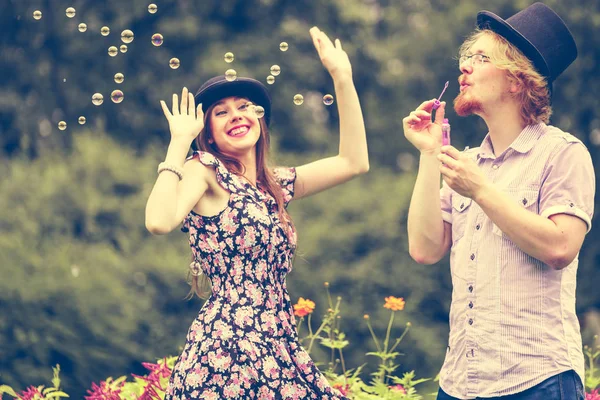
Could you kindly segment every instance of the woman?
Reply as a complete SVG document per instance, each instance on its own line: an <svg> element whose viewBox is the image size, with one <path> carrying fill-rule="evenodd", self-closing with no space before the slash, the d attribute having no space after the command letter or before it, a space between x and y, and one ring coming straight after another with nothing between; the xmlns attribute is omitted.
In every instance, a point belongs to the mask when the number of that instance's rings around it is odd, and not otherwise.
<svg viewBox="0 0 600 400"><path fill-rule="evenodd" d="M183 231L189 231L193 257L190 267L193 291L201 295L207 282L211 288L210 296L189 330L185 346L174 368L165 398L239 399L343 399L332 389L299 343L292 308L285 281L296 245L296 233L286 207L290 200L305 197L347 181L369 169L364 123L357 94L353 84L349 59L338 39L334 45L324 33L314 26L310 33L320 58L334 80L340 119L340 146L338 155L295 168L267 169L268 127L272 104L265 86L253 79L243 78L230 82L223 77L216 77L204 83L195 97L184 87L180 107L174 94L172 112L162 100L161 105L169 123L171 140L165 161L159 165L159 175L147 203L146 226L153 234L165 234L175 229L184 219ZM194 140L199 150L185 161L189 147ZM261 119L251 109L257 106L265 108Z"/></svg>

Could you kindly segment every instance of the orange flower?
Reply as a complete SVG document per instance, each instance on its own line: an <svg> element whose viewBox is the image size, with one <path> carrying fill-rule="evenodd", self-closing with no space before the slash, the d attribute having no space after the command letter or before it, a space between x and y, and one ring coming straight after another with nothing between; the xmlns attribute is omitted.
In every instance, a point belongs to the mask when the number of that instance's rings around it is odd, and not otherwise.
<svg viewBox="0 0 600 400"><path fill-rule="evenodd" d="M346 384L347 385L343 385L342 383L335 383L334 385L333 383L333 388L336 389L344 396L348 395L350 392L350 385Z"/></svg>
<svg viewBox="0 0 600 400"><path fill-rule="evenodd" d="M395 311L403 310L405 305L405 302L403 298L398 298L391 296L385 298L385 301L384 308L392 309L390 310Z"/></svg>
<svg viewBox="0 0 600 400"><path fill-rule="evenodd" d="M308 299L305 300L304 298L300 297L297 304L294 305L294 315L298 316L299 317L303 317L313 312L315 307L315 303L312 301Z"/></svg>

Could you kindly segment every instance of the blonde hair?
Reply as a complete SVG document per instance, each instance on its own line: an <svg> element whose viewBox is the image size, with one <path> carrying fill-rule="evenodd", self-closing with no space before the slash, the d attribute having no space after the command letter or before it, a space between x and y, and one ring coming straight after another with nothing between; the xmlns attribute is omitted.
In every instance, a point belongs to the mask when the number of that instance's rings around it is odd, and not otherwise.
<svg viewBox="0 0 600 400"><path fill-rule="evenodd" d="M460 56L466 55L477 40L484 36L490 36L496 44L491 54L486 54L491 58L491 62L498 68L506 71L509 80L519 86L520 90L512 95L522 104L521 113L522 119L526 125L542 122L548 123L553 110L550 104L550 89L547 80L534 67L531 61L515 46L509 42L502 36L489 29L476 29L461 45L459 52Z"/></svg>
<svg viewBox="0 0 600 400"><path fill-rule="evenodd" d="M292 219L285 207L285 203L282 190L274 175L273 169L269 167L269 157L270 141L268 129L263 118L259 118L260 134L256 147L257 178L269 193L275 200L278 210L279 218L287 229L284 229L288 240L292 242L295 229ZM204 127L195 140L196 148L202 151L210 153L220 160L230 172L240 176L245 172L243 164L235 158L224 154L219 150L213 139L211 144L212 133L210 130L210 122L209 118L215 106L214 104L209 107L204 115ZM198 297L205 299L209 297L212 291L210 279L203 272L198 276L193 275L188 270L188 281L192 287L185 299L192 299L195 293Z"/></svg>

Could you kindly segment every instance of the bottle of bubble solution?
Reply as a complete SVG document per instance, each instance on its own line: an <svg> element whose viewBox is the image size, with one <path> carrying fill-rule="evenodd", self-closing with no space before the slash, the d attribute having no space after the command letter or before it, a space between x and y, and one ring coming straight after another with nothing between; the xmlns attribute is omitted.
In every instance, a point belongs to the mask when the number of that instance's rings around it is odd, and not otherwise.
<svg viewBox="0 0 600 400"><path fill-rule="evenodd" d="M449 122L447 118L444 118L441 126L442 132L442 144L443 146L448 145L450 145L450 134L451 128Z"/></svg>

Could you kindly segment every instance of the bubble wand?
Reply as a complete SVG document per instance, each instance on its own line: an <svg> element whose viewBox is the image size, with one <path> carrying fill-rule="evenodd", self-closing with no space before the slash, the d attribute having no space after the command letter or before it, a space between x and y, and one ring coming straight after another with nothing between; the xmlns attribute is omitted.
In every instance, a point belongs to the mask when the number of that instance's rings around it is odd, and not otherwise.
<svg viewBox="0 0 600 400"><path fill-rule="evenodd" d="M441 103L440 100L448 87L449 83L449 81L448 80L445 84L443 89L441 93L438 98L434 101L433 109L436 110L440 107Z"/></svg>
<svg viewBox="0 0 600 400"><path fill-rule="evenodd" d="M444 118L442 125L442 145L450 145L450 131L451 127L447 118ZM449 81L447 81L444 86L443 90L439 96L434 102L433 109L436 110L441 106L440 100L445 92L449 84Z"/></svg>

